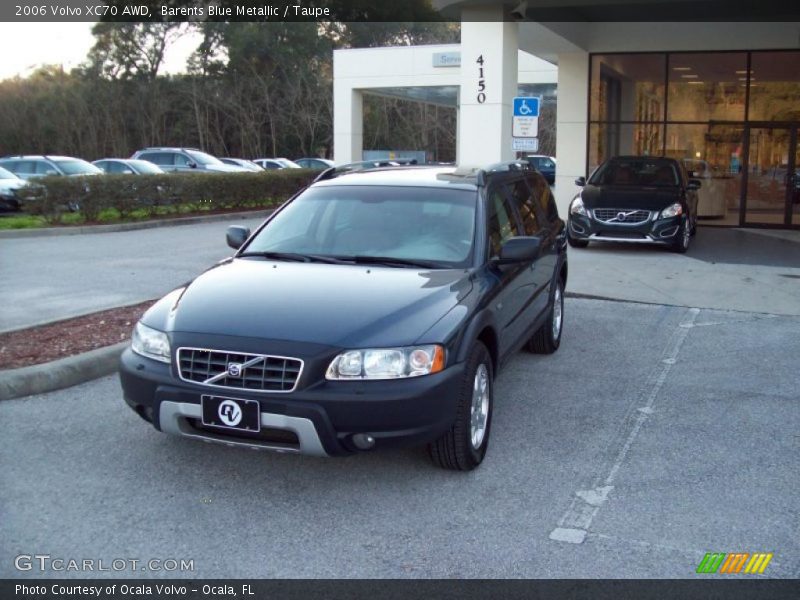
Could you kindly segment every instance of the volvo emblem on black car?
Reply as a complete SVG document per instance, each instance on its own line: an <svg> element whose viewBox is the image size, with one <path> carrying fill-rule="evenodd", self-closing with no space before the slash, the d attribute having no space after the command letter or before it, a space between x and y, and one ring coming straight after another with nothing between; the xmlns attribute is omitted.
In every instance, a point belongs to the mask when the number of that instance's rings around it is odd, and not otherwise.
<svg viewBox="0 0 800 600"><path fill-rule="evenodd" d="M229 363L227 367L227 372L230 377L235 377L237 378L241 376L242 370L242 365L238 363Z"/></svg>

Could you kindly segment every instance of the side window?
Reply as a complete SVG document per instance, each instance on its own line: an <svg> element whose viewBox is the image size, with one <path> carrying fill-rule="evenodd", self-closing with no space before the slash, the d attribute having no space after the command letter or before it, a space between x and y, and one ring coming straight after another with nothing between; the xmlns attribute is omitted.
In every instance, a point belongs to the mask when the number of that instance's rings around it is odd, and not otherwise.
<svg viewBox="0 0 800 600"><path fill-rule="evenodd" d="M173 166L173 157L170 153L156 152L142 153L138 158L151 162L160 166Z"/></svg>
<svg viewBox="0 0 800 600"><path fill-rule="evenodd" d="M531 176L526 178L532 190L531 194L536 210L538 210L544 225L547 222L555 222L559 218L556 204L550 187L544 177L540 176Z"/></svg>
<svg viewBox="0 0 800 600"><path fill-rule="evenodd" d="M194 162L187 156L183 154L177 153L174 156L174 162L175 166L180 167L188 167L190 163Z"/></svg>
<svg viewBox="0 0 800 600"><path fill-rule="evenodd" d="M35 171L36 175L48 176L49 175L58 175L59 173L57 169L47 162L43 160L35 162Z"/></svg>
<svg viewBox="0 0 800 600"><path fill-rule="evenodd" d="M536 207L533 199L531 196L531 190L525 180L519 180L510 185L510 189L512 198L515 206L522 220L524 235L529 236L537 235L541 231L542 226L536 212Z"/></svg>
<svg viewBox="0 0 800 600"><path fill-rule="evenodd" d="M489 192L488 203L488 209L489 213L488 224L488 234L491 256L498 256L503 243L512 237L520 236L521 234L512 209L508 201L499 188L496 188Z"/></svg>

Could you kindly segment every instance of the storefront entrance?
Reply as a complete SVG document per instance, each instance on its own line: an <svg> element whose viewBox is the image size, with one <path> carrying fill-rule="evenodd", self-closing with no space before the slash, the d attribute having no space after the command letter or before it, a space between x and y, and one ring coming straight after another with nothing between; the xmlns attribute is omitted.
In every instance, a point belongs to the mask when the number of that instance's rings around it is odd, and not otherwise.
<svg viewBox="0 0 800 600"><path fill-rule="evenodd" d="M787 126L779 126L771 124L757 124L746 127L745 134L747 141L747 167L744 175L746 192L744 202L744 225L800 226L800 153L798 149L798 129L800 125L795 123Z"/></svg>

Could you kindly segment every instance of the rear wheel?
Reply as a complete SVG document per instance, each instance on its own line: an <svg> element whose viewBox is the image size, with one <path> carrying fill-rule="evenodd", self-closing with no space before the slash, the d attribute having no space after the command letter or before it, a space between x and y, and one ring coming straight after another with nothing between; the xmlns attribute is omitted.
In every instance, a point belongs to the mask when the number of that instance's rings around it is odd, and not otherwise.
<svg viewBox="0 0 800 600"><path fill-rule="evenodd" d="M527 349L531 352L539 354L552 354L559 348L563 322L563 282L559 279L556 284L549 312L548 317L532 337L527 344Z"/></svg>
<svg viewBox="0 0 800 600"><path fill-rule="evenodd" d="M439 439L429 444L428 449L432 461L438 466L448 470L469 471L481 464L486 452L490 432L493 398L493 379L491 358L485 346L477 341L467 361L467 366L460 390L456 420L448 431Z"/></svg>

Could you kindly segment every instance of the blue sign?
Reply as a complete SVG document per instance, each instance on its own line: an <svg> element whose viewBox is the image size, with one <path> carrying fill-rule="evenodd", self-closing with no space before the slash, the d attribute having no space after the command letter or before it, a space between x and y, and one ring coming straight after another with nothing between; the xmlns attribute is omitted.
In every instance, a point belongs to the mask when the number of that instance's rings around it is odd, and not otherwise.
<svg viewBox="0 0 800 600"><path fill-rule="evenodd" d="M518 117L539 117L540 97L515 97L513 100L513 116Z"/></svg>

